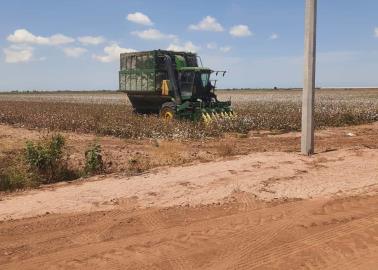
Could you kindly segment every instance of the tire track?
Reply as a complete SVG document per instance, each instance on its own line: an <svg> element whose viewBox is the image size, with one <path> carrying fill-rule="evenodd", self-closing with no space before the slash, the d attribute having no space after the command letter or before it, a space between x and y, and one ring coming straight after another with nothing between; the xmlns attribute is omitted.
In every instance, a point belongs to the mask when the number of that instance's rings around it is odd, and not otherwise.
<svg viewBox="0 0 378 270"><path fill-rule="evenodd" d="M163 235L173 231L180 232L184 234L188 232L186 226L168 226L165 228L134 235L126 239L112 240L105 242L85 243L85 244L72 247L66 247L64 250L52 252L48 252L48 255L44 255L34 258L26 259L23 263L31 262L34 264L40 265L48 262L51 260L51 256L62 257L78 257L85 258L96 252L100 249L107 249L109 250L113 248L117 249L118 246L124 246L127 242L127 246L139 245L138 237L152 235ZM205 234L205 239L215 240L221 243L228 240L230 234L237 240L244 239L245 231L237 232L235 234L235 226L230 226L225 229L224 225L230 224L230 221L237 220L240 225L250 224L245 230L252 231L257 235L264 235L263 232L267 230L262 226L256 227L257 221L253 214L254 213L264 213L265 209L256 210L219 217L214 218L210 220L201 220L191 223L189 227L200 228L206 227L212 222L214 226L213 237ZM187 256L176 256L175 261L172 262L172 255L161 255L160 260L166 264L170 263L174 264L178 262L182 265L190 265L191 261L187 259ZM288 207L293 211L302 207L289 202L288 204L273 207L273 214L282 211L286 211ZM185 242L183 243L175 239L171 240L166 240L168 246L174 246L174 243L181 243L181 250L189 250L193 247L188 247ZM141 253L144 250L151 248L151 246L142 247ZM197 247L202 245L201 243L197 243ZM266 218L266 222L268 223L269 218ZM5 266L11 267L12 263L11 264ZM147 220L152 220L148 216ZM156 225L156 222L151 223ZM143 211L142 217L145 212ZM271 216L272 212L268 215Z"/></svg>
<svg viewBox="0 0 378 270"><path fill-rule="evenodd" d="M229 212L222 206L205 207L202 213L193 209L183 210L172 209L167 212L156 209L141 210L136 212L123 212L108 214L109 221L99 219L98 226L90 222L84 227L69 228L67 235L72 231L94 235L102 230L106 230L107 240L89 238L88 242L68 244L58 242L54 245L56 237L51 233L52 242L44 241L44 247L39 248L37 252L22 261L26 253L20 253L19 260L0 265L3 269L30 269L47 268L59 265L70 265L77 269L104 268L131 269L251 269L269 267L290 263L310 269L322 269L327 266L331 267L337 261L344 262L342 257L348 254L351 258L364 251L356 243L363 240L367 233L378 236L378 217L377 208L378 196L356 199L352 198L351 202L339 201L328 204L323 201L296 201L248 211L240 211L241 204ZM312 255L300 259L297 264L295 258L301 252ZM135 222L129 225L126 221L122 226L118 222L132 217ZM196 218L187 220L186 215L197 213ZM218 214L207 216L215 210L223 209ZM303 222L310 224L316 222L315 226L303 226ZM303 233L299 237L292 234L296 231ZM130 229L132 234L119 233ZM294 240L282 237L289 234ZM26 242L30 241L27 234L25 232ZM249 207L257 207L253 202ZM106 225L114 223L114 228ZM30 220L38 224L39 220ZM85 228L91 228L86 233ZM59 230L59 234L65 234ZM115 215L117 220L113 221Z"/></svg>
<svg viewBox="0 0 378 270"><path fill-rule="evenodd" d="M280 259L293 255L306 249L316 247L325 243L326 242L340 238L350 234L373 226L377 226L378 220L378 214L374 214L360 220L350 222L349 224L340 225L328 230L305 237L296 241L284 244L260 253L261 254L257 253L254 257L252 262L248 260L244 262L241 262L237 265L238 269L255 269L264 265L268 265L273 263Z"/></svg>

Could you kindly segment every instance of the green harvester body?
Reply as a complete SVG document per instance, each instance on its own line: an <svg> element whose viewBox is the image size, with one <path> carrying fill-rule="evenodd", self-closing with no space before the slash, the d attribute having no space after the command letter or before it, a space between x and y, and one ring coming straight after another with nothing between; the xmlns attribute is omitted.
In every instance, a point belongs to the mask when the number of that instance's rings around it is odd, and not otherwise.
<svg viewBox="0 0 378 270"><path fill-rule="evenodd" d="M188 119L196 121L202 119L210 121L222 118L232 117L233 114L230 101L222 102L218 100L215 94L215 87L210 80L210 76L214 71L208 68L198 66L198 58L196 54L188 52L180 52L160 50L153 51L125 53L120 54L119 90L126 93L136 113L160 113L164 118L168 115L180 119Z"/></svg>

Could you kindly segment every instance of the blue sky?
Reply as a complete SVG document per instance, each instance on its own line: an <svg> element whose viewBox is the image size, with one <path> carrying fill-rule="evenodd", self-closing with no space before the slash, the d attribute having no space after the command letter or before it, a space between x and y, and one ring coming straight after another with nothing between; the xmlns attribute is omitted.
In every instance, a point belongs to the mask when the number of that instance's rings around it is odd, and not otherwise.
<svg viewBox="0 0 378 270"><path fill-rule="evenodd" d="M1 2L0 17L0 90L31 89L116 89L118 84L119 52L123 51L159 49L184 49L196 51L202 58L205 65L215 69L225 69L230 72L218 82L220 87L302 87L304 0L266 0L192 1L114 0L63 0L59 1L45 0L23 1L19 0L5 1ZM318 0L318 68L317 85L322 86L378 86L378 53L378 0L356 0Z"/></svg>

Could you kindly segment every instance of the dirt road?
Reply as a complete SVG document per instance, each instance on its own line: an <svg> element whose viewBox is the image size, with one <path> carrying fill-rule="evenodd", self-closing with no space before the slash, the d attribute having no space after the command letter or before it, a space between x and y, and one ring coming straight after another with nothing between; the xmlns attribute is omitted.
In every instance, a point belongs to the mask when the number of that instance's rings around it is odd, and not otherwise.
<svg viewBox="0 0 378 270"><path fill-rule="evenodd" d="M0 229L0 269L375 269L378 264L378 150L366 148L349 148L319 154L310 159L294 153L255 153L245 156L182 167L170 168L132 177L112 176L74 184L65 184L5 197L0 202Z"/></svg>
<svg viewBox="0 0 378 270"><path fill-rule="evenodd" d="M235 194L235 201L218 206L200 206L195 208L177 207L165 209L155 209L133 210L125 208L110 211L81 214L54 215L3 223L0 227L0 269L7 269L375 269L378 262L378 196L365 196L324 200L325 199L263 203L255 200L247 194Z"/></svg>

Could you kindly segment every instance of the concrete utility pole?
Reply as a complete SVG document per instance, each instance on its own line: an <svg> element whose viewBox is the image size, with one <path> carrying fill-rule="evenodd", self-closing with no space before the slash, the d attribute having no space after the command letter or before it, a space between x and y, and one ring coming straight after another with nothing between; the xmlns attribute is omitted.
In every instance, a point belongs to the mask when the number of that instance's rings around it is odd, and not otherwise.
<svg viewBox="0 0 378 270"><path fill-rule="evenodd" d="M302 125L301 148L302 155L310 155L314 153L314 107L315 85L316 54L316 34L317 0L306 0L305 36L305 44L304 67L304 82L302 106Z"/></svg>

